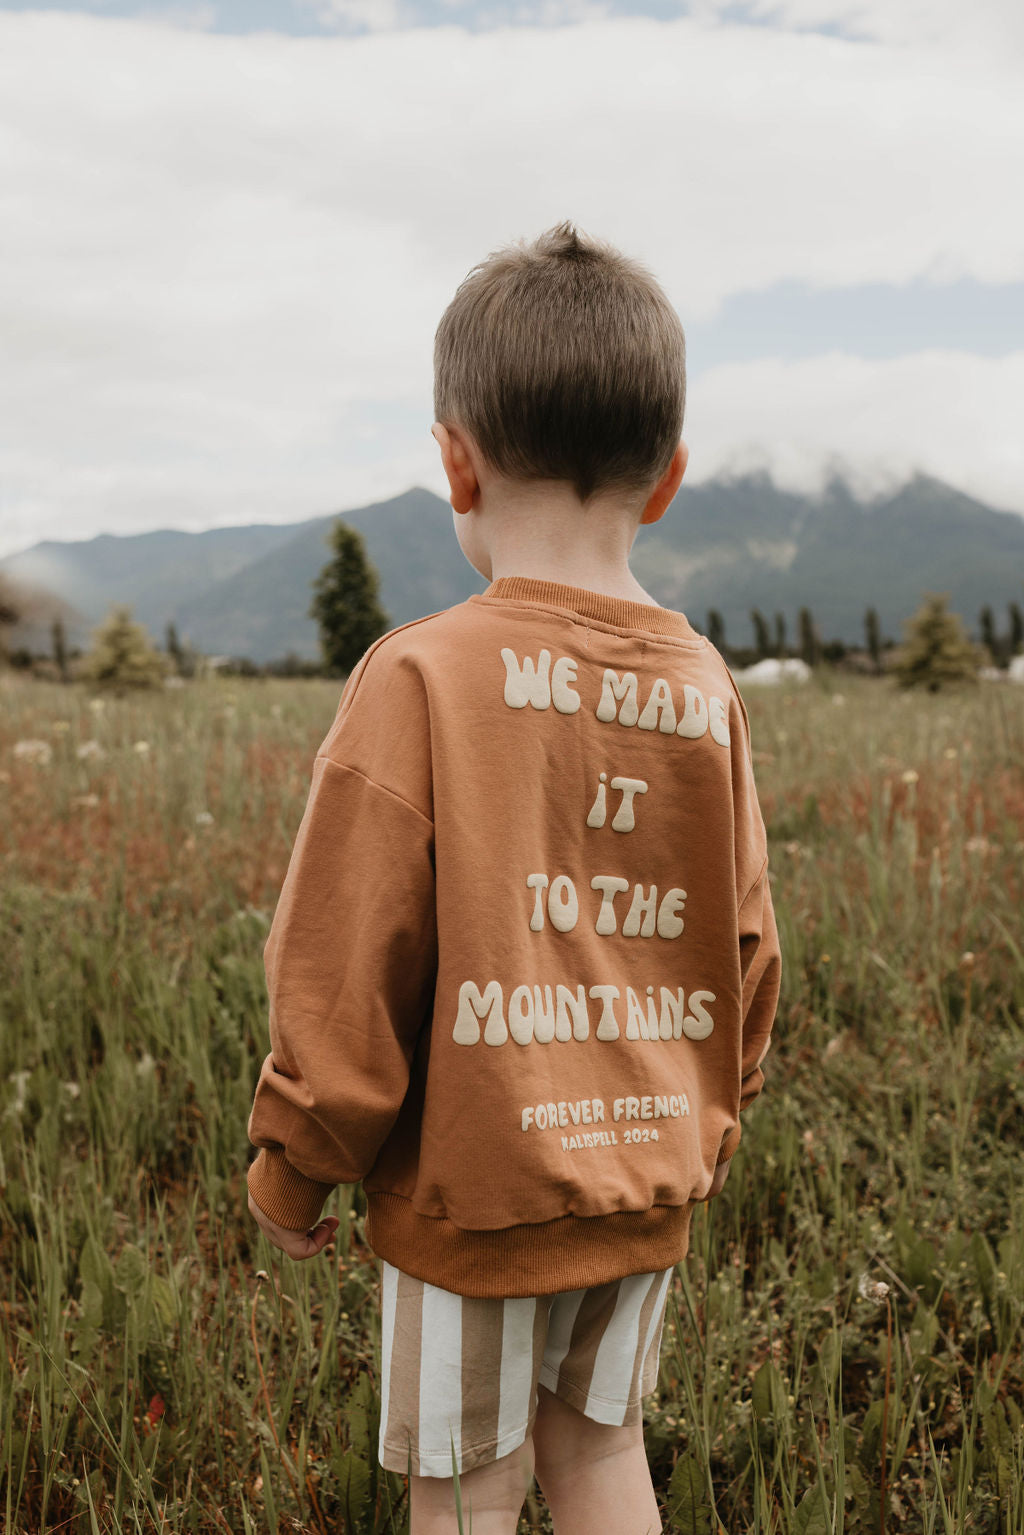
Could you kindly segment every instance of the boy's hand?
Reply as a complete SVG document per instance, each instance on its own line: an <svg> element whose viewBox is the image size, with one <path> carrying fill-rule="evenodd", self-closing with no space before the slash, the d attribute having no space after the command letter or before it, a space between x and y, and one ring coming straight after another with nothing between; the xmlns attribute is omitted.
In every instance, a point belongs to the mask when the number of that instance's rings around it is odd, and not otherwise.
<svg viewBox="0 0 1024 1535"><path fill-rule="evenodd" d="M308 1259L318 1254L332 1238L339 1224L338 1218L331 1216L321 1219L313 1229L304 1232L282 1227L268 1217L255 1203L250 1194L247 1208L268 1239L288 1256L296 1260Z"/></svg>
<svg viewBox="0 0 1024 1535"><path fill-rule="evenodd" d="M705 1202L716 1196L721 1191L728 1176L731 1164L731 1159L716 1166L711 1186L705 1198Z"/></svg>

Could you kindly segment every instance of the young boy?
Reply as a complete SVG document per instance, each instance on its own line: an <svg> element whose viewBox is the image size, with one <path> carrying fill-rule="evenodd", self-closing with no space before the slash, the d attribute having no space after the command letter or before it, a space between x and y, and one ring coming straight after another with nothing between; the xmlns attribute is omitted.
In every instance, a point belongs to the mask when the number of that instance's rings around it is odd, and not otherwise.
<svg viewBox="0 0 1024 1535"><path fill-rule="evenodd" d="M660 607L631 575L627 558L638 527L663 515L686 470L684 331L665 294L642 267L566 226L492 256L466 278L440 322L435 346L435 427L461 547L490 585L482 595L383 636L353 671L313 768L312 786L265 951L272 1047L258 1083L248 1134L260 1151L249 1171L250 1210L270 1239L295 1259L319 1253L338 1224L319 1212L336 1184L364 1182L367 1239L382 1261L381 1464L411 1475L412 1535L455 1530L453 1456L475 1535L513 1535L531 1475L537 1474L559 1535L639 1535L662 1528L642 1440L642 1396L655 1388L668 1281L687 1248L693 1206L720 1191L740 1138L739 1114L758 1094L779 990L779 953L744 709L722 659L679 612Z"/></svg>

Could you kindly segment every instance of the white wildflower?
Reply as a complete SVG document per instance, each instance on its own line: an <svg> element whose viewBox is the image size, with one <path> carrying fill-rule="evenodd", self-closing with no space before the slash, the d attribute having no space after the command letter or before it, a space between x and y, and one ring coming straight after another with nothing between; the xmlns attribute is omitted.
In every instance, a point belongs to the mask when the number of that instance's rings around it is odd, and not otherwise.
<svg viewBox="0 0 1024 1535"><path fill-rule="evenodd" d="M31 1073L25 1069L10 1074L7 1081L14 1086L14 1097L5 1110L5 1117L17 1117L24 1111L27 1095L27 1086Z"/></svg>
<svg viewBox="0 0 1024 1535"><path fill-rule="evenodd" d="M866 1271L860 1277L858 1284L858 1292L861 1298L868 1300L877 1305L884 1304L890 1292L890 1288L888 1284L882 1281L873 1280Z"/></svg>
<svg viewBox="0 0 1024 1535"><path fill-rule="evenodd" d="M906 769L901 776L901 780L904 784L909 786L915 784L919 781L919 775L914 769Z"/></svg>
<svg viewBox="0 0 1024 1535"><path fill-rule="evenodd" d="M79 760L86 760L92 758L102 759L106 754L100 742L93 738L83 742L78 746L76 754Z"/></svg>
<svg viewBox="0 0 1024 1535"><path fill-rule="evenodd" d="M214 819L213 814L206 810L202 810L195 815L195 824L201 826L208 826L214 824Z"/></svg>
<svg viewBox="0 0 1024 1535"><path fill-rule="evenodd" d="M986 837L982 836L974 836L965 842L965 851L971 854L983 854L989 851L991 845Z"/></svg>
<svg viewBox="0 0 1024 1535"><path fill-rule="evenodd" d="M15 743L13 749L15 759L37 762L43 765L49 764L52 758L52 748L49 742L39 739L25 739Z"/></svg>
<svg viewBox="0 0 1024 1535"><path fill-rule="evenodd" d="M79 1097L81 1091L80 1084L75 1081L68 1081L61 1084L63 1088L70 1098L75 1099Z"/></svg>
<svg viewBox="0 0 1024 1535"><path fill-rule="evenodd" d="M150 743L145 740L137 740L133 745L133 751L140 756L147 756L150 751Z"/></svg>
<svg viewBox="0 0 1024 1535"><path fill-rule="evenodd" d="M139 1077L147 1077L151 1075L155 1068L156 1063L153 1057L146 1051L140 1057L136 1063L135 1068L136 1072Z"/></svg>
<svg viewBox="0 0 1024 1535"><path fill-rule="evenodd" d="M86 793L73 798L71 802L74 807L79 808L94 808L99 805L100 801L98 794L94 793Z"/></svg>

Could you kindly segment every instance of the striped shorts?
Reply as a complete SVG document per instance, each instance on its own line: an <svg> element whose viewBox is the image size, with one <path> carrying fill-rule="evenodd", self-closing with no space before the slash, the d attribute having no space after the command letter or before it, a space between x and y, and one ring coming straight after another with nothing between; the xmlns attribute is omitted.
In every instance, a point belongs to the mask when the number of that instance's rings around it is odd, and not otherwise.
<svg viewBox="0 0 1024 1535"><path fill-rule="evenodd" d="M533 1298L481 1299L460 1296L409 1276L381 1260L382 1343L379 1460L387 1470L437 1478L453 1476L453 1453L460 1474L503 1457L525 1442L533 1427L539 1383L596 1422L624 1427L642 1421L642 1397L656 1388L668 1288L673 1269L627 1277L598 1286Z"/></svg>

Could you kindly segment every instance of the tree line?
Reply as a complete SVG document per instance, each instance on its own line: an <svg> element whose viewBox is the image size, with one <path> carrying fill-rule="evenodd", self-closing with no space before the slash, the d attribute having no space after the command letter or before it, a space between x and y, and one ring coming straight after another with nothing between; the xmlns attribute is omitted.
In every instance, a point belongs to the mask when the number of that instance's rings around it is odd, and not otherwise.
<svg viewBox="0 0 1024 1535"><path fill-rule="evenodd" d="M732 644L726 632L726 624L719 609L708 609L704 634L731 664L746 665L769 658L799 658L812 668L824 664L840 664L853 654L866 657L875 671L882 672L886 658L900 648L897 641L883 635L877 610L871 605L866 608L863 620L863 645L858 647L837 639L824 640L811 610L805 605L799 609L795 633L790 644L786 614L775 611L771 623L758 607L751 608L749 615L752 643ZM979 617L979 632L982 651L981 663L1005 668L1013 657L1024 651L1024 610L1019 603L1012 601L1007 606L1008 623L1004 631L999 630L991 606L982 607ZM917 622L921 610L909 623Z"/></svg>
<svg viewBox="0 0 1024 1535"><path fill-rule="evenodd" d="M64 682L76 675L97 685L145 686L214 669L235 675L344 676L391 623L379 600L379 579L359 532L338 518L328 536L330 557L312 583L313 595L308 614L318 625L320 656L316 661L292 654L260 666L244 657L208 658L180 640L174 623L166 625L164 651L156 651L145 628L133 620L130 607L116 605L93 634L93 647L86 655L69 649L62 619L52 620L50 671ZM983 665L1004 668L1024 650L1024 611L1016 600L1007 605L1007 628L999 628L992 606L984 605L979 615L980 645L975 645L943 595L929 594L908 624L902 645L883 634L876 608L865 608L862 647L836 639L824 639L809 606L800 607L791 642L786 615L777 611L770 620L757 606L750 609L751 643L733 644L720 609L709 608L703 631L731 666L742 667L770 658L799 658L810 667L851 665L878 675L888 670L908 685L975 678ZM4 633L22 618L16 594L0 572L0 660L29 669L40 659L25 650L6 652Z"/></svg>

